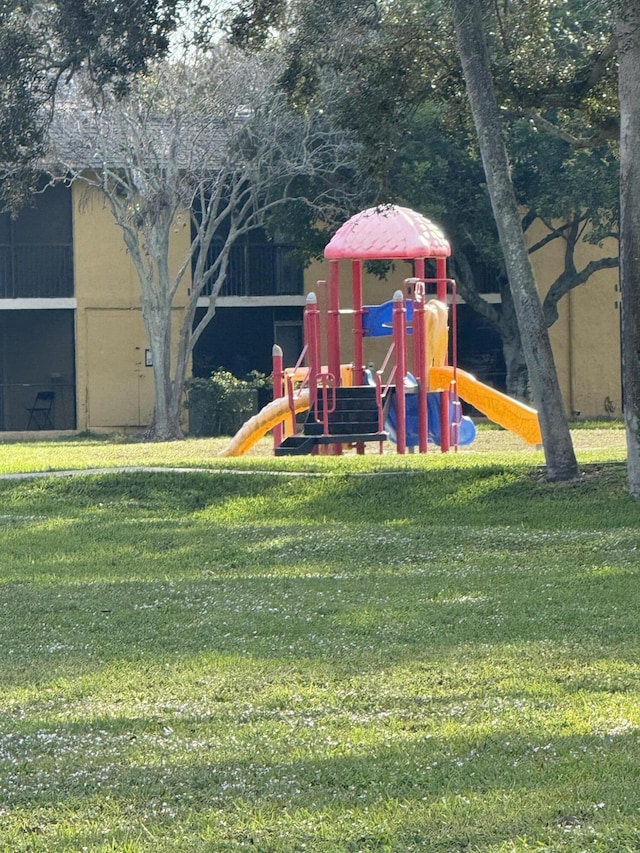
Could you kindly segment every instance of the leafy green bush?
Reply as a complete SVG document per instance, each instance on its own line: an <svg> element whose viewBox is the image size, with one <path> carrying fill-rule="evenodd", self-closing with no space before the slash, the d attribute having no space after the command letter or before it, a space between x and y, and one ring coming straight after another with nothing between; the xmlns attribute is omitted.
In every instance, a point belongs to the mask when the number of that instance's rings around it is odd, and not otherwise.
<svg viewBox="0 0 640 853"><path fill-rule="evenodd" d="M193 436L214 436L235 434L245 421L258 411L260 391L269 387L270 378L256 371L252 371L246 379L239 379L227 370L220 369L212 372L210 378L196 378L189 380L187 387L187 400L186 405L189 411L189 434Z"/></svg>

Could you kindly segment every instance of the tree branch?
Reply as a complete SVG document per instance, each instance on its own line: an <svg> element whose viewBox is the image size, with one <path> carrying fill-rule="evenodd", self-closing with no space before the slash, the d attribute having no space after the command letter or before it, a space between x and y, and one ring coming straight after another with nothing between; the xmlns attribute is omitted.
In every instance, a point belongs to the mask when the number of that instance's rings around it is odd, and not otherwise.
<svg viewBox="0 0 640 853"><path fill-rule="evenodd" d="M590 261L582 271L565 271L554 281L543 302L543 310L547 327L551 326L558 318L558 304L561 298L576 287L584 283L595 273L601 270L619 267L619 259L615 257L607 257Z"/></svg>
<svg viewBox="0 0 640 853"><path fill-rule="evenodd" d="M618 42L617 35L613 34L608 44L597 56L587 76L581 83L576 82L574 89L576 97L581 100L599 83L606 71L607 66L616 55L618 50Z"/></svg>
<svg viewBox="0 0 640 853"><path fill-rule="evenodd" d="M596 148L608 141L619 139L620 129L619 118L611 116L606 123L601 124L597 132L590 136L582 137L575 136L545 118L535 109L531 108L525 112L525 115L539 131L547 133L567 143L573 148Z"/></svg>
<svg viewBox="0 0 640 853"><path fill-rule="evenodd" d="M527 249L530 255L544 247L554 240L560 237L565 238L565 232L570 229L572 222L567 222L559 226L550 230L548 234L532 245ZM549 228L550 227L545 221L545 225Z"/></svg>

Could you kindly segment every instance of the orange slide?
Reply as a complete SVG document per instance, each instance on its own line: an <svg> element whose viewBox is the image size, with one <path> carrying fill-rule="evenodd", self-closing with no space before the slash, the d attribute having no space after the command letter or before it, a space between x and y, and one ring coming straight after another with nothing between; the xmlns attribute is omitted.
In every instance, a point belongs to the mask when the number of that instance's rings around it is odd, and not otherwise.
<svg viewBox="0 0 640 853"><path fill-rule="evenodd" d="M240 456L247 452L252 446L278 424L284 421L290 415L289 397L285 396L276 399L267 404L263 409L247 421L231 440L227 447L217 455L226 457ZM309 409L309 391L306 389L293 399L296 413Z"/></svg>
<svg viewBox="0 0 640 853"><path fill-rule="evenodd" d="M458 367L455 373L458 395L484 414L492 421L523 438L528 444L541 444L542 440L537 411L485 385L463 370ZM454 369L450 365L440 367L431 367L429 373L429 391L442 391L451 390L451 384L454 378Z"/></svg>

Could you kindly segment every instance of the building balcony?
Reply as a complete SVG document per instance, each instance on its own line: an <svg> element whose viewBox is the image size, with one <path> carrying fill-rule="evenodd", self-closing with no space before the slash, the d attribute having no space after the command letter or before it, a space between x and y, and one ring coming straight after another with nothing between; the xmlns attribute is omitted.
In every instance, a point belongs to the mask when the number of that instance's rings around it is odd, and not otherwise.
<svg viewBox="0 0 640 853"><path fill-rule="evenodd" d="M19 244L9 245L0 245L0 299L29 298L63 298L74 297L73 252L71 244L53 245L23 245Z"/></svg>
<svg viewBox="0 0 640 853"><path fill-rule="evenodd" d="M230 254L227 275L219 296L228 297L298 296L303 294L303 267L293 253L293 247L269 243L261 244L247 244L233 245ZM210 262L214 261L216 248L214 245L210 251ZM209 295L211 290L204 290L203 296Z"/></svg>

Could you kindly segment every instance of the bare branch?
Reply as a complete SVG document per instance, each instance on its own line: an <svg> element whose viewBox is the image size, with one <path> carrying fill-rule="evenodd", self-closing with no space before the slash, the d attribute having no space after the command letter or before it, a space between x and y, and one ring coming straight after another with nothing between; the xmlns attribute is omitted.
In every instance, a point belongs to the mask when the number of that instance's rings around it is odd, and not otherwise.
<svg viewBox="0 0 640 853"><path fill-rule="evenodd" d="M248 57L223 47L206 56L158 63L152 75L132 81L130 95L120 100L107 97L97 105L77 82L65 90L66 99L54 119L49 170L61 180L67 176L100 190L106 197L138 274L144 321L153 358L156 432L178 434L183 390L189 358L196 343L215 312L216 298L226 282L231 250L241 236L262 225L268 213L293 199L302 200L319 213L340 205L346 196L341 170L353 168L357 150L346 134L330 131L319 114L294 112L276 86L282 69L274 55ZM170 262L171 234L178 228L191 228L187 249L177 264ZM179 294L183 305L176 357L171 344L173 305ZM198 299L209 293L206 312L194 327Z"/></svg>

